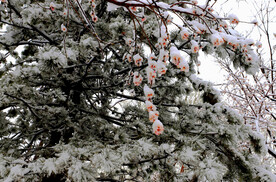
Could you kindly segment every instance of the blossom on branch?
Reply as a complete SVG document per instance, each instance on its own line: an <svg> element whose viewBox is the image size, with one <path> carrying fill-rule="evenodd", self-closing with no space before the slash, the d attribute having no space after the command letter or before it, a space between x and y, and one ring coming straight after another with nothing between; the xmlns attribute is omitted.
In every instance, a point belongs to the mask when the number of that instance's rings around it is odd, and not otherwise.
<svg viewBox="0 0 276 182"><path fill-rule="evenodd" d="M156 75L156 71L151 68L148 66L146 69L147 76L148 80L148 82L150 85L154 85L155 83Z"/></svg>
<svg viewBox="0 0 276 182"><path fill-rule="evenodd" d="M51 1L50 6L51 11L54 11L56 7L56 6L53 1L52 3Z"/></svg>
<svg viewBox="0 0 276 182"><path fill-rule="evenodd" d="M259 41L257 41L255 45L258 49L262 47L262 43Z"/></svg>
<svg viewBox="0 0 276 182"><path fill-rule="evenodd" d="M173 65L174 63L178 68L178 64L179 65L181 60L183 59L181 55L179 50L174 46L173 45L170 49L170 54Z"/></svg>
<svg viewBox="0 0 276 182"><path fill-rule="evenodd" d="M182 27L181 30L180 34L183 41L184 40L188 40L189 39L189 35L190 35L188 31L185 27Z"/></svg>
<svg viewBox="0 0 276 182"><path fill-rule="evenodd" d="M163 133L164 129L162 122L160 120L156 120L156 122L155 120L152 126L153 132L157 135L159 135Z"/></svg>
<svg viewBox="0 0 276 182"><path fill-rule="evenodd" d="M64 32L67 32L67 28L62 24L61 26L61 30Z"/></svg>
<svg viewBox="0 0 276 182"><path fill-rule="evenodd" d="M153 103L148 100L146 100L145 105L146 103L146 107L149 113L151 111L156 111L156 107L157 106L153 105Z"/></svg>
<svg viewBox="0 0 276 182"><path fill-rule="evenodd" d="M1 32L0 61L0 147L0 178L4 181L137 181L221 181L273 181L273 176L262 166L257 156L266 150L261 138L244 125L242 118L218 100L220 95L211 83L198 78L198 67L202 53L214 56L221 60L231 63L230 67L235 67L253 74L258 71L259 65L258 58L261 52L253 47L255 41L248 39L235 30L235 26L227 26L228 20L235 24L239 22L238 18L233 16L225 17L213 12L217 1L177 0L173 1L163 0L107 0L103 1L87 0L51 1L11 0L1 6L1 23L7 30ZM270 86L262 91L265 95L265 99L274 99L273 91L276 77L263 66L261 70L270 81ZM239 95L250 84L238 78L242 88L234 90L234 94ZM273 105L267 106L261 98L258 103L247 103L253 107L259 106L271 110ZM22 45L22 57L14 50ZM258 97L247 92L247 99ZM255 123L261 122L261 117L256 118ZM152 179L151 174L158 174L156 178ZM260 43L256 42L257 49L261 47ZM156 137L164 132L166 126L166 134ZM11 62L8 58L16 59ZM246 142L244 146L238 144Z"/></svg>
<svg viewBox="0 0 276 182"><path fill-rule="evenodd" d="M166 66L167 64L168 59L169 61L169 51L162 49L161 48L159 55L158 61L160 61L164 63Z"/></svg>
<svg viewBox="0 0 276 182"><path fill-rule="evenodd" d="M177 66L182 70L180 71L189 72L189 66L186 60L184 59L183 59L179 62L181 63Z"/></svg>
<svg viewBox="0 0 276 182"><path fill-rule="evenodd" d="M66 9L64 9L62 14L63 16L67 16L67 14L68 10Z"/></svg>
<svg viewBox="0 0 276 182"><path fill-rule="evenodd" d="M239 20L237 16L233 14L231 14L227 17L229 18L231 24L238 24L239 22Z"/></svg>
<svg viewBox="0 0 276 182"><path fill-rule="evenodd" d="M166 73L167 69L165 63L159 60L157 62L157 72L162 75Z"/></svg>
<svg viewBox="0 0 276 182"><path fill-rule="evenodd" d="M220 35L217 33L216 34L212 34L211 37L211 41L214 46L219 46L224 42Z"/></svg>
<svg viewBox="0 0 276 182"><path fill-rule="evenodd" d="M145 84L143 89L144 91L145 97L146 95L147 100L151 99L154 95L154 91L150 88L149 89L148 85Z"/></svg>
<svg viewBox="0 0 276 182"><path fill-rule="evenodd" d="M141 66L143 61L143 58L138 54L137 54L133 56L133 59L136 66Z"/></svg>
<svg viewBox="0 0 276 182"><path fill-rule="evenodd" d="M152 122L154 122L158 119L159 113L158 111L149 111L149 120Z"/></svg>
<svg viewBox="0 0 276 182"><path fill-rule="evenodd" d="M192 53L198 53L199 49L199 46L197 42L193 40L191 40L191 49Z"/></svg>
<svg viewBox="0 0 276 182"><path fill-rule="evenodd" d="M143 78L138 72L134 72L133 75L133 82L135 86L139 86L142 82Z"/></svg>
<svg viewBox="0 0 276 182"><path fill-rule="evenodd" d="M149 59L148 61L148 65L151 69L156 70L157 62L155 61L153 61Z"/></svg>

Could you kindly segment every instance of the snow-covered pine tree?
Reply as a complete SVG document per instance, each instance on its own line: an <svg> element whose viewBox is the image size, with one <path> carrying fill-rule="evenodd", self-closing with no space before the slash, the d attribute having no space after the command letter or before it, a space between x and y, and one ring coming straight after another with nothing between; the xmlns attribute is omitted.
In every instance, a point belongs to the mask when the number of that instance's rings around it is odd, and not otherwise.
<svg viewBox="0 0 276 182"><path fill-rule="evenodd" d="M220 17L213 11L213 3L208 0L202 5L198 5L197 1L111 0L59 0L55 1L45 0L40 1L24 0L2 0L0 5L1 11L1 25L4 30L0 38L1 49L0 92L0 177L1 181L153 181L275 181L275 176L265 166L260 163L259 156L267 152L262 137L243 124L241 117L232 110L220 103L218 91L213 88L211 83L199 79L196 74L199 50L226 59L231 59L236 66L243 68L249 73L254 74L258 69L257 58L253 50L254 42L239 35L228 23L238 24L239 20L234 14L226 18ZM201 97L197 103L187 102L187 97L192 91ZM20 46L22 51L15 51Z"/></svg>

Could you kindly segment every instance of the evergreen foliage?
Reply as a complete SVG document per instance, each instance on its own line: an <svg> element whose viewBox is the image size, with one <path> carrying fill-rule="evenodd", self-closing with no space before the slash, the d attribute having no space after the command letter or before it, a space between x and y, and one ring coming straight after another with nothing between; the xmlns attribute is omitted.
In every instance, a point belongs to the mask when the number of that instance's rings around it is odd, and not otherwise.
<svg viewBox="0 0 276 182"><path fill-rule="evenodd" d="M242 123L242 119L236 112L220 103L219 92L213 88L211 83L199 79L196 74L196 68L200 63L198 59L199 50L226 59L232 60L234 64L252 74L258 71L258 59L254 52L252 41L241 36L227 24L228 19L233 24L240 22L233 14L226 19L214 14L210 0L204 5L198 5L196 0L191 1L115 0L59 0L51 2L50 0L35 1L29 0L2 0L0 25L7 30L0 37L1 60L0 83L0 179L4 181L152 181L275 181L275 176L260 162L259 157L267 152L263 138ZM194 91L198 98L195 104L186 98ZM23 44L23 51L19 53L15 49ZM173 16L180 18L180 22L173 21ZM15 61L8 61L7 57L12 57Z"/></svg>

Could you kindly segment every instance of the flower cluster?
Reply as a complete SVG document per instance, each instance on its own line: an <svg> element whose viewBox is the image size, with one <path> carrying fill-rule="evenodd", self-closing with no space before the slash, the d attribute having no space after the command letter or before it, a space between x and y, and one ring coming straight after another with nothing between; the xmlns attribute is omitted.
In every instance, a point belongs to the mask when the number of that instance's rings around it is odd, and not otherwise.
<svg viewBox="0 0 276 182"><path fill-rule="evenodd" d="M133 59L136 66L141 66L143 61L143 58L138 54L137 54L133 56Z"/></svg>
<svg viewBox="0 0 276 182"><path fill-rule="evenodd" d="M159 135L163 133L164 129L162 122L159 119L158 121L159 113L157 110L156 106L152 103L152 99L154 95L154 91L145 84L144 87L144 93L146 98L146 102L145 102L147 110L149 113L149 120L154 123L153 124L152 126L153 132L154 133L157 135Z"/></svg>
<svg viewBox="0 0 276 182"><path fill-rule="evenodd" d="M194 21L188 21L188 23L192 25L192 28L194 32L200 35L201 34L205 34L207 31L207 26L203 24L198 22L199 21L192 20Z"/></svg>
<svg viewBox="0 0 276 182"><path fill-rule="evenodd" d="M164 63L164 65L167 65L167 61L169 60L169 51L162 49L160 49L158 61Z"/></svg>
<svg viewBox="0 0 276 182"><path fill-rule="evenodd" d="M125 44L130 48L124 56L123 59L130 63L133 61L136 70L138 66L140 71L135 71L133 74L133 84L138 87L143 81L143 70L145 70L147 78L144 88L144 92L147 99L146 104L149 114L149 120L157 124L154 125L154 133L161 134L163 130L163 125L161 125L158 119L159 114L151 100L154 94L153 90L151 88L156 82L157 77L167 73L167 62L169 61L179 69L184 72L190 72L189 64L181 54L180 47L185 49L190 48L190 50L185 50L185 52L191 55L198 53L200 49L207 46L211 46L215 49L223 45L234 52L235 51L240 51L243 55L243 60L246 62L250 62L255 59L254 53L251 48L253 43L237 34L234 30L229 27L226 21L216 17L218 16L212 14L213 10L212 6L198 5L198 0L194 0L187 3L187 7L191 6L191 8L184 8L177 3L170 6L165 3L159 3L155 4L161 8L159 14L162 19L159 23L159 31L155 32L157 40L155 45L154 52L150 42L149 45L153 53L147 58L148 62L148 66L146 68L142 67L144 57L138 50L137 40L136 29L133 32L133 38L124 38ZM182 25L175 24L179 29L180 38L185 41L181 46L176 42L170 42L170 33L167 26L172 23L172 16L168 13L168 9L174 10L178 12L187 13L193 16L200 17L205 21L199 21L195 19L184 20ZM143 28L145 17L143 6L130 6L126 9L134 15L136 21L140 21L139 25ZM228 18L231 24L239 24L239 19L234 15L229 15ZM200 60L192 60L191 65L194 61L195 65L200 65ZM256 46L260 49L261 45L256 43ZM145 1L143 5L147 4ZM146 28L144 32L146 35Z"/></svg>
<svg viewBox="0 0 276 182"><path fill-rule="evenodd" d="M163 49L161 48L166 48L169 43L169 35L167 31L167 29L165 25L162 25L160 29L160 35L161 35L158 39L158 41L156 45L154 45L158 48Z"/></svg>
<svg viewBox="0 0 276 182"><path fill-rule="evenodd" d="M138 53L133 56L134 53L136 48L138 47L138 46L134 44L136 43L130 38L125 38L125 44L130 47L130 49L123 57L124 62L126 59L130 64L134 59L134 64L139 67L142 65L143 59Z"/></svg>
<svg viewBox="0 0 276 182"><path fill-rule="evenodd" d="M221 28L223 28L227 29L228 27L228 25L226 21L221 21L219 24L220 29Z"/></svg>
<svg viewBox="0 0 276 182"><path fill-rule="evenodd" d="M185 27L182 27L180 34L183 41L184 40L188 40L189 39L189 35L190 35L188 31Z"/></svg>
<svg viewBox="0 0 276 182"><path fill-rule="evenodd" d="M211 41L214 46L220 46L224 41L221 36L217 33L216 34L212 34L211 37Z"/></svg>
<svg viewBox="0 0 276 182"><path fill-rule="evenodd" d="M135 86L139 86L142 82L143 78L138 72L134 72L133 77L133 82Z"/></svg>
<svg viewBox="0 0 276 182"><path fill-rule="evenodd" d="M182 70L180 71L188 72L189 70L189 66L187 62L184 58L185 57L181 56L180 52L177 48L173 46L173 47L170 48L170 52L171 58L172 63L176 65L178 69L179 68Z"/></svg>
<svg viewBox="0 0 276 182"><path fill-rule="evenodd" d="M92 10L90 14L92 18L93 23L94 22L97 22L98 20L98 18L95 12L96 4L95 5L95 0L90 0L91 5L92 9Z"/></svg>
<svg viewBox="0 0 276 182"><path fill-rule="evenodd" d="M236 50L238 48L239 44L239 42L237 38L233 36L227 35L225 40L228 44L229 45L231 46L232 50Z"/></svg>
<svg viewBox="0 0 276 182"><path fill-rule="evenodd" d="M51 2L49 6L49 7L51 11L55 11L56 7L55 3L53 2ZM61 24L61 31L63 32L67 32L67 29L65 25L63 24ZM67 14L67 9L64 9L63 13L62 13L65 17Z"/></svg>
<svg viewBox="0 0 276 182"><path fill-rule="evenodd" d="M166 53L168 52L162 51L163 55L164 56L158 57L160 58L156 61L155 62L156 58L154 55L150 55L148 59L148 67L146 69L147 76L148 82L148 84L153 85L155 84L155 80L157 76L157 72L160 76L161 75L165 74L167 70L166 65L166 63L167 59L166 59L168 55Z"/></svg>
<svg viewBox="0 0 276 182"><path fill-rule="evenodd" d="M165 74L167 70L166 65L166 61L168 60L169 56L168 51L166 51L162 49L160 53L158 61L154 54L151 54L148 58L148 66L146 67L146 71L148 82L149 85L153 85L155 84L155 80L157 76L157 73L161 75ZM152 99L154 95L154 91L146 84L145 84L143 89L146 98L146 102L145 102L147 110L149 114L149 120L153 123L152 127L153 131L156 135L161 135L164 130L163 124L158 120L159 114L156 107L152 102ZM139 86L142 83L143 79L142 75L138 72L137 71L133 73L133 82L135 86ZM132 57L136 66L141 66L143 59L139 54L137 54ZM123 59L128 59L130 63L132 59L132 58L130 54L126 54ZM130 46L131 46L132 42L132 40L130 39L126 39L126 44Z"/></svg>
<svg viewBox="0 0 276 182"><path fill-rule="evenodd" d="M239 22L239 20L237 16L233 14L231 14L227 17L229 18L231 24L238 24Z"/></svg>
<svg viewBox="0 0 276 182"><path fill-rule="evenodd" d="M150 85L154 85L155 84L156 74L155 70L148 66L146 69L147 76L148 80L148 82Z"/></svg>

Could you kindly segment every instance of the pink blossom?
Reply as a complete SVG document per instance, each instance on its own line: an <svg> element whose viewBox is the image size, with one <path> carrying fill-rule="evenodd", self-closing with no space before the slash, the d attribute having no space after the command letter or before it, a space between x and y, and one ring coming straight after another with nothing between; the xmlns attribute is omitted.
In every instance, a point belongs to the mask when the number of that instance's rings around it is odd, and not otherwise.
<svg viewBox="0 0 276 182"><path fill-rule="evenodd" d="M143 61L143 58L138 54L137 54L133 56L134 62L136 66L141 66Z"/></svg>
<svg viewBox="0 0 276 182"><path fill-rule="evenodd" d="M146 107L149 113L151 111L156 111L156 107L157 106L153 105L153 103L147 100L145 103L146 105Z"/></svg>
<svg viewBox="0 0 276 182"><path fill-rule="evenodd" d="M154 91L150 88L149 89L148 85L145 84L143 89L144 91L144 93L147 99L151 99L154 95Z"/></svg>
<svg viewBox="0 0 276 182"><path fill-rule="evenodd" d="M233 14L231 14L227 17L229 18L231 24L238 24L239 22L239 20L237 16Z"/></svg>
<svg viewBox="0 0 276 182"><path fill-rule="evenodd" d="M158 111L149 111L149 120L152 122L154 122L158 119L159 113Z"/></svg>
<svg viewBox="0 0 276 182"><path fill-rule="evenodd" d="M185 62L187 61L183 59L180 61L179 68L182 70L180 71L189 72L189 66L187 62Z"/></svg>
<svg viewBox="0 0 276 182"><path fill-rule="evenodd" d="M182 40L188 40L189 39L189 35L190 35L187 29L183 27L180 33Z"/></svg>
<svg viewBox="0 0 276 182"><path fill-rule="evenodd" d="M67 28L62 24L61 26L61 30L64 32L67 32Z"/></svg>
<svg viewBox="0 0 276 182"><path fill-rule="evenodd" d="M157 135L159 135L163 133L164 129L163 125L160 120L156 120L156 122L155 120L152 126L153 132L154 133Z"/></svg>
<svg viewBox="0 0 276 182"><path fill-rule="evenodd" d="M126 38L125 41L125 43L129 46L131 46L133 42L134 41L130 38Z"/></svg>
<svg viewBox="0 0 276 182"><path fill-rule="evenodd" d="M50 4L50 7L51 11L54 11L56 6L55 5L52 1Z"/></svg>
<svg viewBox="0 0 276 182"><path fill-rule="evenodd" d="M169 61L169 52L163 49L161 49L159 55L158 61L160 61L164 63L166 66L168 59Z"/></svg>
<svg viewBox="0 0 276 182"><path fill-rule="evenodd" d="M158 60L157 63L157 69L158 73L162 75L166 73L167 69L165 65L162 61Z"/></svg>
<svg viewBox="0 0 276 182"><path fill-rule="evenodd" d="M182 56L180 55L180 51L175 47L173 45L170 49L170 52L172 63L176 65L177 67L182 59Z"/></svg>
<svg viewBox="0 0 276 182"><path fill-rule="evenodd" d="M262 43L259 41L257 41L255 45L257 48L261 48L262 47Z"/></svg>
<svg viewBox="0 0 276 182"><path fill-rule="evenodd" d="M133 77L133 82L135 86L139 86L141 83L143 79L143 78L138 72L134 72Z"/></svg>
<svg viewBox="0 0 276 182"><path fill-rule="evenodd" d="M148 65L151 69L155 70L157 65L156 61L148 60Z"/></svg>
<svg viewBox="0 0 276 182"><path fill-rule="evenodd" d="M153 69L148 66L146 69L146 70L148 81L149 84L152 85L155 83L156 75L156 73Z"/></svg>
<svg viewBox="0 0 276 182"><path fill-rule="evenodd" d="M211 41L214 46L220 46L222 42L223 43L224 42L220 35L217 33L216 34L212 34L211 37Z"/></svg>
<svg viewBox="0 0 276 182"><path fill-rule="evenodd" d="M199 46L197 42L193 40L191 40L191 45L192 43L191 49L192 53L197 53L199 50Z"/></svg>

